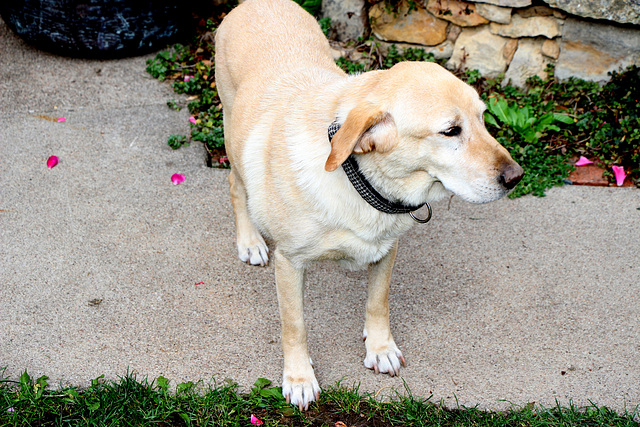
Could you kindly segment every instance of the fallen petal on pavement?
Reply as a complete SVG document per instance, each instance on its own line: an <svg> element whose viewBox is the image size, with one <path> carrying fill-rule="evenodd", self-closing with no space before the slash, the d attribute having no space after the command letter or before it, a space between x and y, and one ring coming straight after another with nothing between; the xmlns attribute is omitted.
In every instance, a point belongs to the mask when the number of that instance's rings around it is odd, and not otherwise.
<svg viewBox="0 0 640 427"><path fill-rule="evenodd" d="M177 173L176 173L171 176L171 180L174 185L177 185L185 181L185 176L181 174Z"/></svg>
<svg viewBox="0 0 640 427"><path fill-rule="evenodd" d="M59 162L59 160L57 156L50 156L47 161L47 167L50 169L56 166Z"/></svg>

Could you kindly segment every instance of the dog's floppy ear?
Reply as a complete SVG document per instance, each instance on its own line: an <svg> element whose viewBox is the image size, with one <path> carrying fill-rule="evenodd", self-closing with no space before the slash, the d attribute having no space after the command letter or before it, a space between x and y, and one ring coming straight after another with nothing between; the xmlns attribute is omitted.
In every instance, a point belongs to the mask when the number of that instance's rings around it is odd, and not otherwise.
<svg viewBox="0 0 640 427"><path fill-rule="evenodd" d="M385 152L390 150L397 144L397 130L392 116L370 102L363 102L349 112L345 121L333 137L331 141L331 151L325 165L325 170L330 172L336 170L348 157L352 152L359 153L366 153L372 151Z"/></svg>

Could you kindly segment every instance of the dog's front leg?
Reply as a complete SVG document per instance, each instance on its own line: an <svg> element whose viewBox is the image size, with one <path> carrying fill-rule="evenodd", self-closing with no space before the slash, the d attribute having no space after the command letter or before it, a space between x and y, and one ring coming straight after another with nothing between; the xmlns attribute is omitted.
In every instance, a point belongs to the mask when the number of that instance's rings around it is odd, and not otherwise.
<svg viewBox="0 0 640 427"><path fill-rule="evenodd" d="M396 255L398 242L396 241L389 253L376 263L369 266L369 280L365 324L363 335L365 341L366 353L364 364L367 368L372 369L377 373L381 372L387 373L391 376L399 375L400 365L406 366L405 359L395 343L390 330L388 297L392 270Z"/></svg>
<svg viewBox="0 0 640 427"><path fill-rule="evenodd" d="M282 387L282 392L287 402L306 410L310 402L319 398L320 389L316 379L308 352L303 313L303 298L305 273L304 268L296 268L280 251L276 250L275 255L275 267L277 292L281 321L282 346L284 355L284 367Z"/></svg>

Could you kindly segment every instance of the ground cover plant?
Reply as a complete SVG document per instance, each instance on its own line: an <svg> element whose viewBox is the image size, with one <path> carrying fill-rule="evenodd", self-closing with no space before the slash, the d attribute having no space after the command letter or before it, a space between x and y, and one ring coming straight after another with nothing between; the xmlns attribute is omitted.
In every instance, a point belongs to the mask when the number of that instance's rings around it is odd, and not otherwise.
<svg viewBox="0 0 640 427"><path fill-rule="evenodd" d="M378 426L583 426L639 426L637 409L619 414L607 408L593 405L584 408L555 406L547 408L533 404L503 412L491 412L462 407L451 409L441 404L413 396L407 388L383 402L371 394L361 393L356 386L348 387L339 382L323 391L319 402L313 402L309 411L301 412L285 402L278 387L273 387L268 379L258 379L249 393L240 393L236 384L226 382L221 384L183 383L175 385L162 376L152 381L137 378L135 374L129 373L115 381L108 381L102 376L93 380L88 388L66 387L50 390L46 376L34 379L26 372L16 381L7 380L0 368L0 426L234 426L329 426L333 427Z"/></svg>
<svg viewBox="0 0 640 427"><path fill-rule="evenodd" d="M525 89L503 84L503 77L492 79L483 78L476 70L459 70L454 73L477 89L488 107L485 119L489 131L506 147L525 170L525 177L511 194L511 198L529 194L543 196L546 189L564 183L573 168L572 164L580 156L586 156L605 169L605 176L613 182L612 166L622 166L631 182L640 186L640 68L632 66L619 73L612 73L610 81L603 86L575 79L560 82L555 80L553 69L550 65L545 81L537 77L529 79ZM224 152L224 140L222 128L222 107L218 98L214 78L214 29L226 10L214 18L200 21L198 35L191 44L174 46L148 61L147 71L156 78L169 80L177 93L187 95L186 101L169 100L168 105L173 108L188 107L191 114L190 136L170 135L168 143L174 150L192 141L202 141L209 152L212 166L228 166ZM349 74L378 69L386 69L401 61L438 61L423 49L409 48L400 53L394 45L383 53L379 45L370 39L341 47L346 54L335 62ZM299 0L305 7L316 7L315 2ZM325 19L322 23L323 31L328 32L330 23Z"/></svg>

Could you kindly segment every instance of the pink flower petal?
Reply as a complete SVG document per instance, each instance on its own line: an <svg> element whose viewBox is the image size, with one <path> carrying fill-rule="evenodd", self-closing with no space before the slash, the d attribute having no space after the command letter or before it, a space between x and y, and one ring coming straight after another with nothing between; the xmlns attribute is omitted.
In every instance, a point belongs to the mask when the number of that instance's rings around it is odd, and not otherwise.
<svg viewBox="0 0 640 427"><path fill-rule="evenodd" d="M50 156L47 161L47 167L50 169L56 166L59 162L59 160L57 156Z"/></svg>
<svg viewBox="0 0 640 427"><path fill-rule="evenodd" d="M626 176L624 169L622 166L612 166L612 167L616 181L617 186L622 186L625 180Z"/></svg>
<svg viewBox="0 0 640 427"><path fill-rule="evenodd" d="M593 164L593 162L583 156L581 156L577 162L576 161L575 166L583 166L591 164Z"/></svg>
<svg viewBox="0 0 640 427"><path fill-rule="evenodd" d="M59 117L57 120L57 122L65 122L66 120L66 118L64 117Z"/></svg>
<svg viewBox="0 0 640 427"><path fill-rule="evenodd" d="M181 174L177 173L176 173L171 176L171 180L174 185L177 185L185 181L185 176Z"/></svg>
<svg viewBox="0 0 640 427"><path fill-rule="evenodd" d="M262 421L257 418L253 413L251 416L250 422L251 420L251 424L256 425L262 425L263 423Z"/></svg>
<svg viewBox="0 0 640 427"><path fill-rule="evenodd" d="M189 122L193 123L191 124L196 124L196 120L192 115L189 119Z"/></svg>
<svg viewBox="0 0 640 427"><path fill-rule="evenodd" d="M184 82L186 82L194 78L194 76L192 75L188 75L184 77Z"/></svg>

